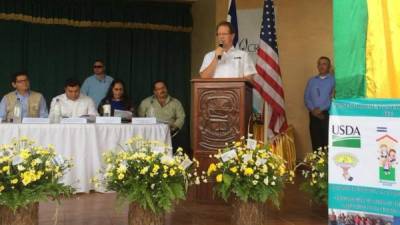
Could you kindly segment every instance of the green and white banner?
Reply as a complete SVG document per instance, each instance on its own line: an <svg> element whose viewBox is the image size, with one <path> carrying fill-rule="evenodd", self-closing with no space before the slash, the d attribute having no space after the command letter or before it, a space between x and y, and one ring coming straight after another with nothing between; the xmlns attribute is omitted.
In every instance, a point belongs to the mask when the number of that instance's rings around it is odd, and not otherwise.
<svg viewBox="0 0 400 225"><path fill-rule="evenodd" d="M400 158L400 100L390 99L386 100L366 99L352 99L348 100L335 100L332 104L330 112L329 139L329 208L330 220L335 221L339 224L350 217L356 225L356 220L366 218L375 223L379 220L379 224L400 224L398 217L400 217L400 167L399 162Z"/></svg>

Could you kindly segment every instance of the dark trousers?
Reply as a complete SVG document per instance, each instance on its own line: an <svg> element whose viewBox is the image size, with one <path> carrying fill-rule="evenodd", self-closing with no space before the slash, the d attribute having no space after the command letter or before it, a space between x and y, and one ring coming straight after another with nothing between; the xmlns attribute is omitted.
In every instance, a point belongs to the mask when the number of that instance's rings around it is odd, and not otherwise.
<svg viewBox="0 0 400 225"><path fill-rule="evenodd" d="M323 148L328 146L329 116L329 115L328 111L323 111L324 118L322 120L309 113L310 121L309 127L313 151L318 149L319 148Z"/></svg>

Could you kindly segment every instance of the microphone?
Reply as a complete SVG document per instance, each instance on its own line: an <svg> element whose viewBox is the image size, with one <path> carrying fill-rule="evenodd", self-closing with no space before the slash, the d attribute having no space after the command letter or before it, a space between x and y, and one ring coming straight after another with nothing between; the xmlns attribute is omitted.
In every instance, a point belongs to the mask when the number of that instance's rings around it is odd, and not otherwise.
<svg viewBox="0 0 400 225"><path fill-rule="evenodd" d="M219 60L221 60L222 56L223 55L218 55L217 58ZM220 41L219 47L223 48L221 47L223 47L223 43L221 42Z"/></svg>

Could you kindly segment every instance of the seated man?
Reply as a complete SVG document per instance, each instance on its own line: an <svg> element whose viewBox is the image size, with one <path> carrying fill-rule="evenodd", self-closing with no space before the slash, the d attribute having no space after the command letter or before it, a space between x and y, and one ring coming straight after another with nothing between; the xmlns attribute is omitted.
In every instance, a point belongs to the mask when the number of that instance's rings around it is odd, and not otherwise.
<svg viewBox="0 0 400 225"><path fill-rule="evenodd" d="M168 122L172 133L173 133L182 128L184 121L185 117L185 113L180 101L168 95L168 91L166 83L162 80L158 80L153 83L153 95L143 100L140 105L138 109L138 115L141 117L156 117L158 120Z"/></svg>
<svg viewBox="0 0 400 225"><path fill-rule="evenodd" d="M61 115L64 117L79 117L84 115L97 116L98 114L96 109L95 104L91 98L81 93L80 92L80 84L78 80L74 79L67 79L64 86L65 93L57 96L52 99L50 113L51 118L54 113L54 106L57 101L57 99L61 106Z"/></svg>
<svg viewBox="0 0 400 225"><path fill-rule="evenodd" d="M48 116L48 112L45 99L42 94L34 91L30 90L30 86L28 74L25 72L19 72L12 75L12 80L11 82L12 86L15 90L5 95L2 99L0 103L0 120L12 121L14 110L15 103L19 100L21 104L22 118L27 117L40 117L45 118Z"/></svg>

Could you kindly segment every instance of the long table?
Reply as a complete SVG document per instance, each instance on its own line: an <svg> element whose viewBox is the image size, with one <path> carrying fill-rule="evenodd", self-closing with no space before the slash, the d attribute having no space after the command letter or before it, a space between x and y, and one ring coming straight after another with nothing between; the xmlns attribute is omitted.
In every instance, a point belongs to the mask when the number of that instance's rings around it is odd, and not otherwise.
<svg viewBox="0 0 400 225"><path fill-rule="evenodd" d="M63 182L71 185L75 188L77 192L87 192L91 190L103 191L103 187L96 187L90 181L103 167L102 153L115 148L119 145L125 143L126 140L134 136L140 136L147 140L158 140L171 146L171 139L169 127L165 124L145 125L119 124L20 124L0 123L0 144L4 144L8 143L14 138L25 136L36 141L40 145L46 145L51 144L55 146L57 152L63 156L72 159L74 166L63 178Z"/></svg>

